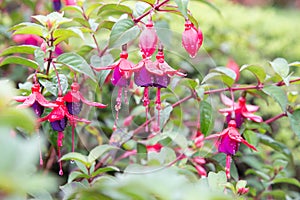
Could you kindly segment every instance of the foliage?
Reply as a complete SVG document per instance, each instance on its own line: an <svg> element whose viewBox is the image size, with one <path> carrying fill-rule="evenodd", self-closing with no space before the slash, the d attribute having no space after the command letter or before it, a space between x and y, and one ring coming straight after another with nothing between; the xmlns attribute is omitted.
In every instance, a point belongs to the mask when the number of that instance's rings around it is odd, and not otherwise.
<svg viewBox="0 0 300 200"><path fill-rule="evenodd" d="M279 10L272 8L247 8L224 1L202 1L172 0L110 1L66 1L62 2L24 1L24 5L31 13L30 19L23 18L7 8L2 14L3 28L10 33L1 35L3 41L0 62L1 72L5 78L17 81L18 91L6 80L0 81L0 155L0 197L28 199L95 199L230 199L299 198L299 184L297 172L300 164L297 160L300 130L299 125L299 101L297 85L300 80L297 68L299 64L296 26L289 17L274 14ZM47 174L50 170L61 176L60 191L56 179ZM37 167L38 149L40 149L40 168ZM4 5L11 5L12 1L4 1ZM35 2L42 10L35 9ZM14 76L21 71L22 77ZM46 141L39 144L40 137ZM299 16L291 11L290 16ZM294 51L284 51L292 47ZM245 16L252 16L250 21Z"/></svg>

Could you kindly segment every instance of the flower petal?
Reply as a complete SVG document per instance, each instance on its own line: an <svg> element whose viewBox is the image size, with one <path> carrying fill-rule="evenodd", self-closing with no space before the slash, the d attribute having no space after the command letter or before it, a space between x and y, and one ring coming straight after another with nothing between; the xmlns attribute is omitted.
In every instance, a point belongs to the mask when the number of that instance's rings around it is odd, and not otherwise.
<svg viewBox="0 0 300 200"><path fill-rule="evenodd" d="M235 103L229 98L225 95L221 93L220 97L223 104L229 107L233 106L233 102L235 104L237 103Z"/></svg>
<svg viewBox="0 0 300 200"><path fill-rule="evenodd" d="M257 122L263 122L263 120L261 116L254 115L253 113L247 112L242 112L243 117L251 120Z"/></svg>

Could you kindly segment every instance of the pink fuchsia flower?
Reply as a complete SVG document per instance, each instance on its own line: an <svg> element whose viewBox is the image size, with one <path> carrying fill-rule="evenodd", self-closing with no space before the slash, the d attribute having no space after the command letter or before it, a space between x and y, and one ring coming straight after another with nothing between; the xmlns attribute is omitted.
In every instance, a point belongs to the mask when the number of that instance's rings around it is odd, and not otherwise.
<svg viewBox="0 0 300 200"><path fill-rule="evenodd" d="M142 32L140 36L139 46L141 50L142 53L147 57L151 57L156 50L158 41L158 37L156 33L154 28L153 23L150 19L146 25L146 27Z"/></svg>
<svg viewBox="0 0 300 200"><path fill-rule="evenodd" d="M193 164L197 171L198 175L202 177L206 177L207 175L207 173L204 167L203 166L206 162L207 161L203 158L198 156L191 159L191 160Z"/></svg>
<svg viewBox="0 0 300 200"><path fill-rule="evenodd" d="M205 138L208 139L218 138L219 140L217 144L219 153L224 153L227 155L226 160L226 173L228 180L230 177L230 172L231 156L236 154L239 148L241 142L242 143L244 144L248 147L256 151L258 150L254 147L254 146L250 144L241 136L236 127L236 123L234 120L230 120L229 125L228 123L228 128L224 129L222 132L208 136L208 137Z"/></svg>
<svg viewBox="0 0 300 200"><path fill-rule="evenodd" d="M185 30L182 35L182 44L185 49L190 55L191 57L195 57L197 53L203 42L203 36L202 32L200 28L197 30L193 23L192 23L188 20L186 20L185 25Z"/></svg>
<svg viewBox="0 0 300 200"><path fill-rule="evenodd" d="M67 107L65 106L65 102L63 97L58 97L55 102L56 106L57 105L48 115L44 117L39 119L39 122L42 122L48 120L50 123L54 131L64 131L65 128L67 124L67 121L69 121L72 126L78 122L83 122L89 125L90 121L85 119L79 118L69 113Z"/></svg>
<svg viewBox="0 0 300 200"><path fill-rule="evenodd" d="M64 0L64 1L67 6L71 6L76 5L76 0Z"/></svg>
<svg viewBox="0 0 300 200"><path fill-rule="evenodd" d="M77 82L73 82L71 86L71 91L68 92L63 98L63 99L66 103L66 108L67 106L68 112L72 115L78 115L80 112L82 108L82 105L83 103L87 105L96 107L101 108L105 108L107 105L102 104L97 102L93 102L89 101L86 99L84 97L80 92L80 86Z"/></svg>
<svg viewBox="0 0 300 200"><path fill-rule="evenodd" d="M17 43L18 44L30 45L37 46L41 46L41 45L43 41L43 39L36 35L30 34L17 34L12 37L13 41Z"/></svg>
<svg viewBox="0 0 300 200"><path fill-rule="evenodd" d="M40 85L37 83L31 87L32 93L28 96L17 96L13 98L18 102L22 102L23 103L17 106L19 108L24 108L31 107L35 113L38 117L41 117L45 107L49 108L53 108L58 106L57 105L53 103L48 102L45 98L40 92Z"/></svg>
<svg viewBox="0 0 300 200"><path fill-rule="evenodd" d="M255 112L259 109L259 106L251 105L246 105L246 100L243 96L238 99L238 103L233 102L232 100L225 96L226 95L221 94L221 100L225 105L229 107L230 108L227 108L219 109L219 112L225 114L226 116L226 120L228 123L231 119L232 114L234 111L236 125L239 127L241 126L245 119L251 120L255 122L261 122L263 121L262 117L252 114Z"/></svg>
<svg viewBox="0 0 300 200"><path fill-rule="evenodd" d="M226 67L234 71L236 75L235 81L237 82L238 81L240 76L239 65L231 58L230 58L227 63Z"/></svg>

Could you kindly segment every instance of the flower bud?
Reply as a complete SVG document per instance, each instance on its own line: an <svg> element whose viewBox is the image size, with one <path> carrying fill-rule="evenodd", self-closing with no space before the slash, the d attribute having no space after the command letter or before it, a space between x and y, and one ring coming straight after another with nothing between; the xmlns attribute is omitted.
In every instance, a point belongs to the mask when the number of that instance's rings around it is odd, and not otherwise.
<svg viewBox="0 0 300 200"><path fill-rule="evenodd" d="M148 57L152 56L156 49L157 43L158 43L158 39L157 35L153 26L153 22L151 21L149 21L146 25L146 27L142 32L140 36L139 46L142 52L147 57Z"/></svg>
<svg viewBox="0 0 300 200"><path fill-rule="evenodd" d="M187 20L185 24L185 30L182 35L182 44L183 46L190 55L191 57L195 57L198 51L202 44L203 40L203 35L201 29L197 30L193 24L188 20Z"/></svg>

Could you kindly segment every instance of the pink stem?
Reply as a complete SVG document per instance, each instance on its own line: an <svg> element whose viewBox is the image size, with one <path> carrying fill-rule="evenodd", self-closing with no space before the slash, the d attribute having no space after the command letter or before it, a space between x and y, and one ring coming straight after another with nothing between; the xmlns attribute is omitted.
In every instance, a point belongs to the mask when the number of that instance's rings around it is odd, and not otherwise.
<svg viewBox="0 0 300 200"><path fill-rule="evenodd" d="M226 165L225 170L227 179L229 180L230 178L230 172L231 160L231 156L230 155L226 155Z"/></svg>
<svg viewBox="0 0 300 200"><path fill-rule="evenodd" d="M145 107L146 117L146 124L148 121L149 105L150 101L149 100L149 89L150 88L146 87L144 89L143 105ZM148 128L148 123L145 127L145 131L147 132L149 131Z"/></svg>
<svg viewBox="0 0 300 200"><path fill-rule="evenodd" d="M116 112L115 122L114 123L113 130L114 132L117 128L117 121L119 117L119 110L121 109L122 95L122 87L119 87L118 92L118 96L117 96L115 108Z"/></svg>

